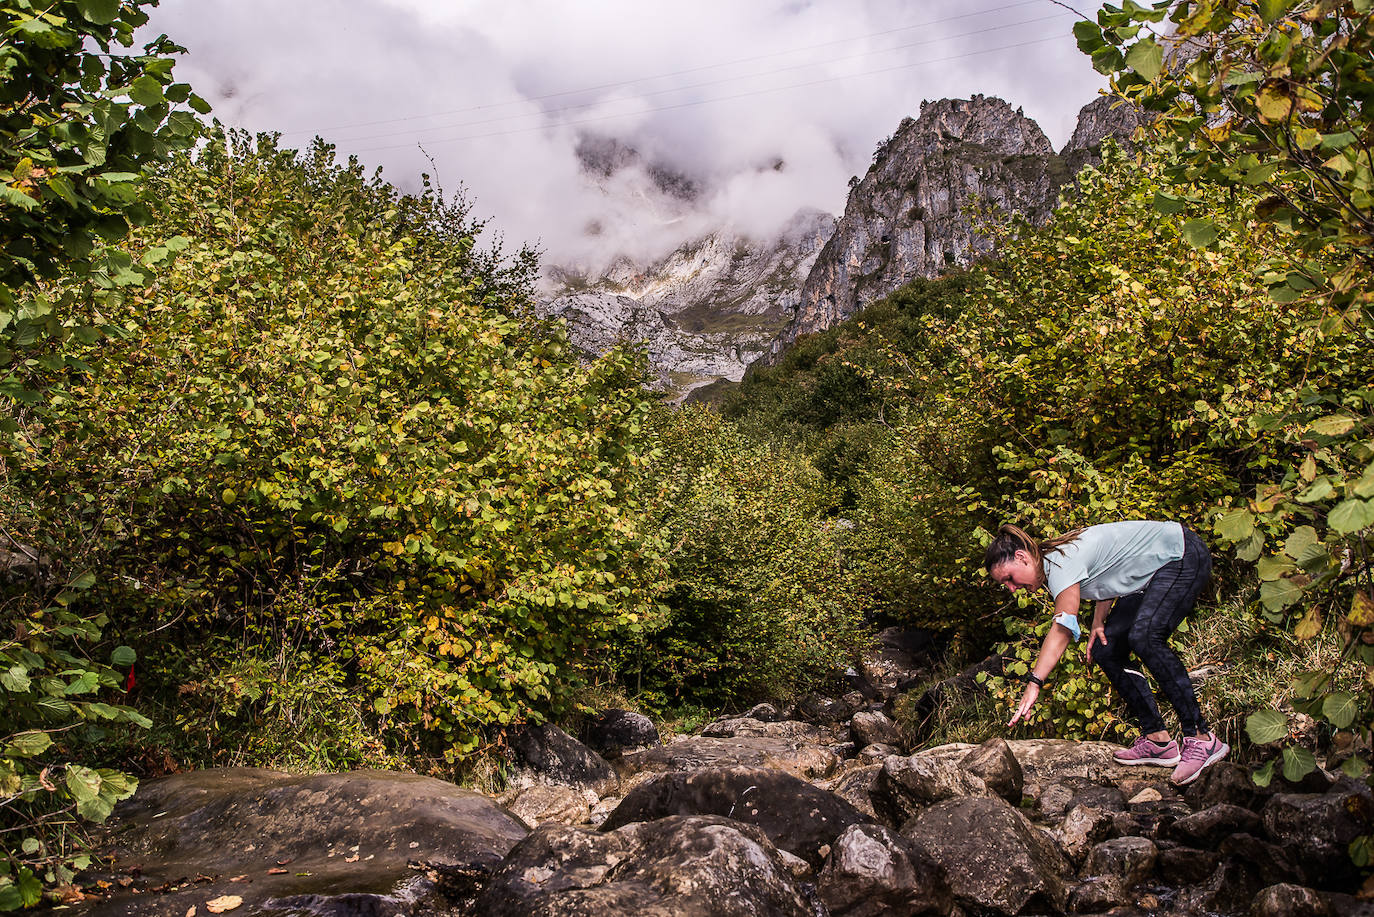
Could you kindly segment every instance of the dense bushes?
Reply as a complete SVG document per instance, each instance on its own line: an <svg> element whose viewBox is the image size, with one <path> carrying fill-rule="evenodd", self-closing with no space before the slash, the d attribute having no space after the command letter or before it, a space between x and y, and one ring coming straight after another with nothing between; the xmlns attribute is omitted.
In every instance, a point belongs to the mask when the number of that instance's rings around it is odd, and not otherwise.
<svg viewBox="0 0 1374 917"><path fill-rule="evenodd" d="M653 424L658 456L651 473L658 487L655 520L666 542L669 570L659 615L650 620L640 638L622 649L621 676L648 706L738 708L760 700L787 698L834 677L852 658L861 639L867 594L850 558L853 523L837 516L838 490L825 483L797 449L755 442L707 409L689 408L657 415Z"/></svg>
<svg viewBox="0 0 1374 917"><path fill-rule="evenodd" d="M642 580L657 570L657 542L641 516L641 425L649 406L634 359L617 353L583 367L566 353L558 333L520 320L529 259L506 266L473 248L479 226L436 194L404 196L318 145L303 156L277 149L270 138L215 137L193 158L181 158L155 182L156 222L134 241L136 255L178 253L150 290L132 294L109 320L126 334L90 355L91 371L75 376L9 472L9 513L29 520L28 540L97 574L86 602L107 609L112 629L140 651L140 694L161 725L184 728L183 751L208 762L243 755L235 736L285 734L322 750L312 764L386 760L384 753L456 757L479 746L486 727L559 707L615 629L633 622L646 606Z"/></svg>

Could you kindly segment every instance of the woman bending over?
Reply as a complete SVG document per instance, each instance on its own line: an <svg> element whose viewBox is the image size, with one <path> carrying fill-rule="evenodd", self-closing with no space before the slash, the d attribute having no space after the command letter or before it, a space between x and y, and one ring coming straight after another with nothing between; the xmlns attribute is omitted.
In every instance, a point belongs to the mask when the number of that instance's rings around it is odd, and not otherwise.
<svg viewBox="0 0 1374 917"><path fill-rule="evenodd" d="M1208 766L1228 754L1229 746L1213 735L1202 716L1197 697L1182 663L1167 639L1191 610L1211 571L1210 553L1198 535L1175 522L1125 521L1091 526L1039 543L1013 524L1002 526L985 554L985 567L993 580L1013 591L1046 588L1054 601L1053 621L1030 674L1025 692L1008 727L1026 716L1071 639L1081 637L1077 616L1082 599L1095 602L1086 655L1089 665L1095 660L1124 699L1142 734L1131 747L1114 753L1118 764L1175 766L1171 779L1178 785L1190 783ZM1149 670L1178 715L1183 749L1169 735L1144 673L1130 666L1132 655Z"/></svg>

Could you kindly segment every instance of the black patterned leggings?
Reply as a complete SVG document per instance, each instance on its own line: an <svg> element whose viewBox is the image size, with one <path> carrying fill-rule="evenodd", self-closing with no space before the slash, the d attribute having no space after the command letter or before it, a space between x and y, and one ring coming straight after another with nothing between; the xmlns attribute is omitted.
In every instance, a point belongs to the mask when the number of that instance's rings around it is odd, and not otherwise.
<svg viewBox="0 0 1374 917"><path fill-rule="evenodd" d="M1128 666L1133 654L1153 675L1159 687L1179 716L1182 735L1193 736L1211 731L1202 716L1196 695L1180 658L1168 644L1168 638L1194 606L1199 593L1209 578L1212 564L1209 551L1199 536L1185 527L1183 557L1162 566L1142 591L1117 599L1106 620L1104 629L1107 643L1093 646L1093 657L1122 696L1144 735L1166 729L1154 696L1143 673Z"/></svg>

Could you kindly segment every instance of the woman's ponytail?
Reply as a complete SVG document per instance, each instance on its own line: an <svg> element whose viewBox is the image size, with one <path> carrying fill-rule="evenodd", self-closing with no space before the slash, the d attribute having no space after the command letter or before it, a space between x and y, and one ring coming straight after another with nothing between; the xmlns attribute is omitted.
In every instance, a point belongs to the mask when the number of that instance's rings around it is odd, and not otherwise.
<svg viewBox="0 0 1374 917"><path fill-rule="evenodd" d="M990 572L996 567L1012 560L1018 551L1025 551L1030 556L1037 567L1041 565L1046 555L1075 540L1084 529L1075 529L1065 534L1039 543L1017 526L1010 524L1005 524L999 527L998 532L985 552L984 569Z"/></svg>

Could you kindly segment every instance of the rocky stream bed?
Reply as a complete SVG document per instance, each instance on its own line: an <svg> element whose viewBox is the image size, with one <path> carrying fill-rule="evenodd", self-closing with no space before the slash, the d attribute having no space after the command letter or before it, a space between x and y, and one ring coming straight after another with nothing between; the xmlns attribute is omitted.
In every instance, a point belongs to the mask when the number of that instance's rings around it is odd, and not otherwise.
<svg viewBox="0 0 1374 917"><path fill-rule="evenodd" d="M91 915L313 915L373 917L440 915L574 917L620 915L753 915L757 917L868 917L872 915L1026 915L1077 913L1302 917L1374 915L1374 903L1358 897L1361 879L1346 851L1351 839L1374 830L1374 798L1367 784L1317 770L1302 783L1255 787L1246 768L1221 761L1183 791L1170 785L1166 768L1117 766L1109 744L1025 739L907 750L887 708L903 679L900 641L891 641L864 670L862 689L840 699L808 698L787 712L763 706L662 744L652 721L629 711L606 711L576 739L554 726L528 727L512 743L519 768L509 791L495 799L433 778L377 771L308 776L253 769L205 770L150 780L117 811L106 845L116 858L112 872L90 878L108 893L73 905Z"/></svg>

